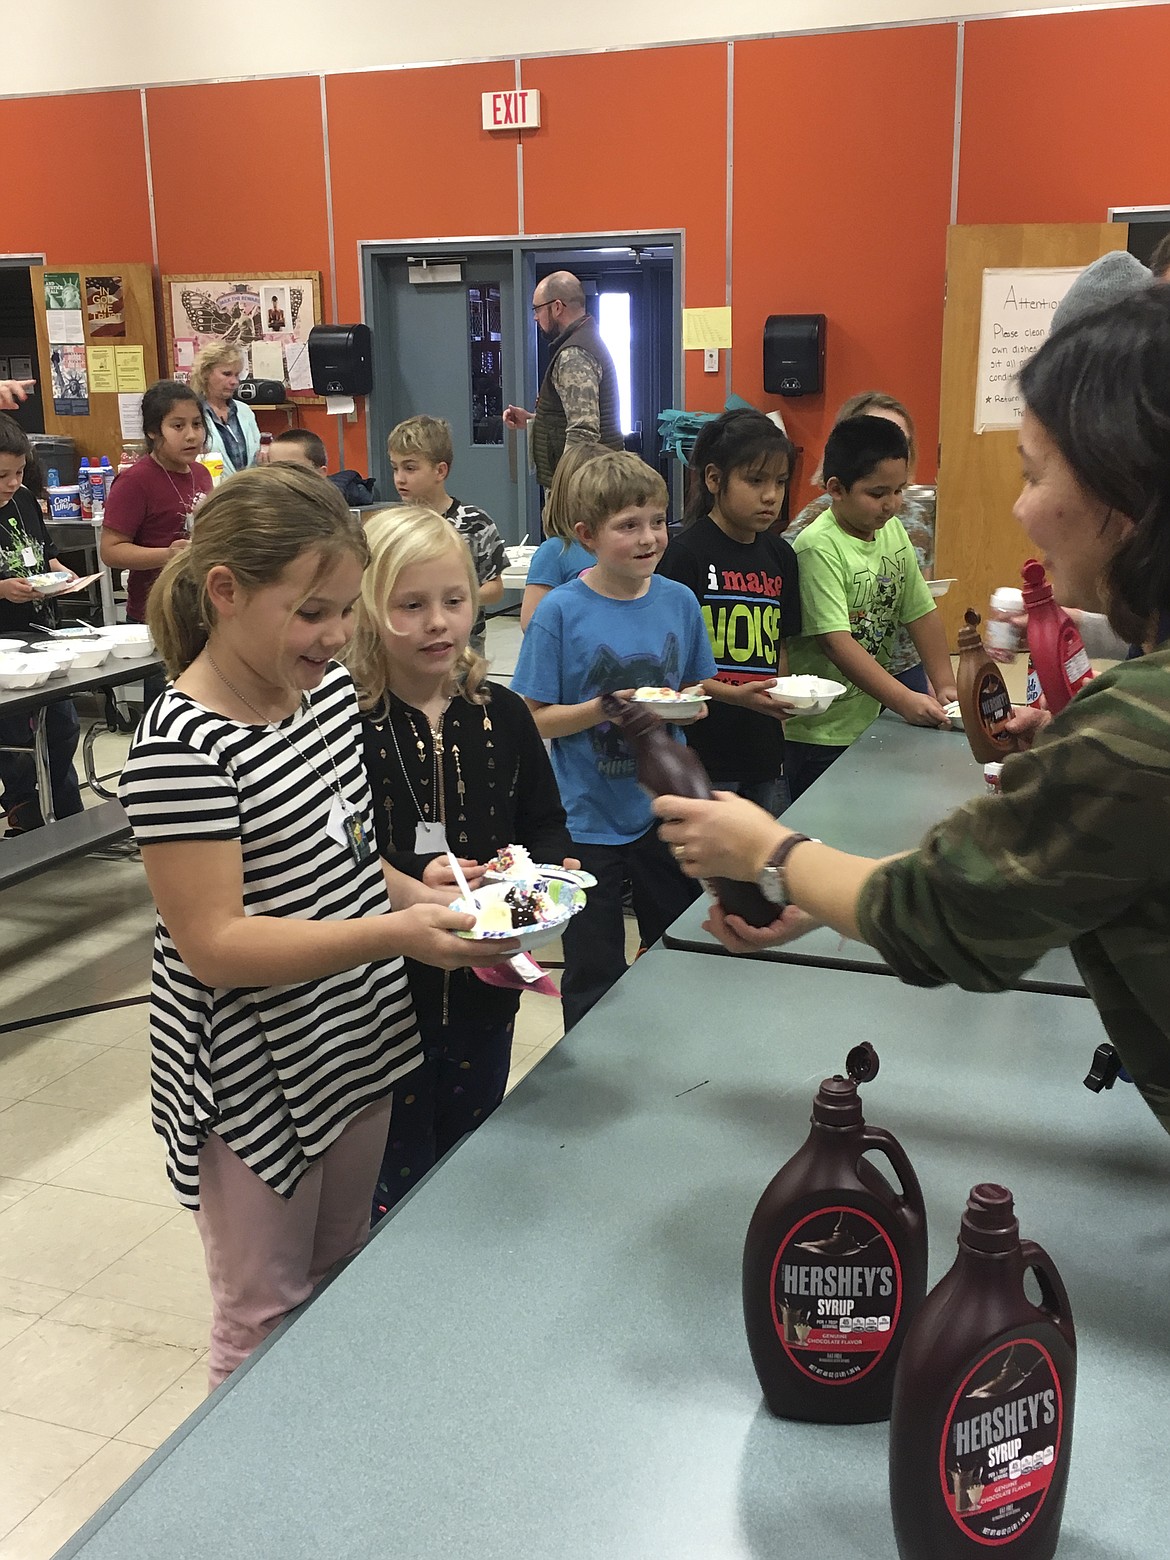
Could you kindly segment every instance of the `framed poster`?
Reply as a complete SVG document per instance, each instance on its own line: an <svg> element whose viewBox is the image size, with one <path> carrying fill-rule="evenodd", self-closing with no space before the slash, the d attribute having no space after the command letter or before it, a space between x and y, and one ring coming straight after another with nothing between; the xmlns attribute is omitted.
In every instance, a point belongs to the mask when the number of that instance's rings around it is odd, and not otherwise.
<svg viewBox="0 0 1170 1560"><path fill-rule="evenodd" d="M323 404L322 398L313 394L307 347L310 329L321 321L321 274L317 272L271 272L261 275L204 274L163 277L167 367L173 378L188 381L196 353L209 342L222 341L238 346L244 361L244 375L283 380L288 401L303 404Z"/></svg>

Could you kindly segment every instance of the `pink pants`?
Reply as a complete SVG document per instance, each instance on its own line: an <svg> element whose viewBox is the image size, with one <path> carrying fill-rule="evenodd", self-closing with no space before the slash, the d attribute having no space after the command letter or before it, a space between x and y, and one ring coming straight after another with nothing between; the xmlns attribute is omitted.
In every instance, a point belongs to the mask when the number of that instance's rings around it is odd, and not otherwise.
<svg viewBox="0 0 1170 1560"><path fill-rule="evenodd" d="M194 1214L203 1244L213 1303L208 1380L213 1390L252 1352L286 1314L305 1301L335 1265L361 1248L368 1234L372 1197L386 1144L392 1103L388 1097L355 1116L328 1150L304 1175L291 1198L283 1198L258 1177L217 1135L211 1134L199 1153L200 1209Z"/></svg>

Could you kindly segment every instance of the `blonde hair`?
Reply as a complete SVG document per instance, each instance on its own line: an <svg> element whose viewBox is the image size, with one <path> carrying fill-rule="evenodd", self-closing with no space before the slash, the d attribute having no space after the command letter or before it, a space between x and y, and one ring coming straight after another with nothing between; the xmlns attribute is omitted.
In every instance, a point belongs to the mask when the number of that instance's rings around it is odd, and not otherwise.
<svg viewBox="0 0 1170 1560"><path fill-rule="evenodd" d="M665 510L668 500L667 486L660 474L631 452L606 449L596 458L581 466L567 484L565 503L577 523L583 524L590 535L594 537L603 523L627 507L651 504L658 504Z"/></svg>
<svg viewBox="0 0 1170 1560"><path fill-rule="evenodd" d="M148 596L148 624L172 679L188 668L207 645L216 614L207 594L206 581L211 569L225 566L247 592L276 582L288 566L307 552L318 556L314 585L347 553L366 566L370 555L361 528L334 484L323 481L317 472L283 462L275 466L249 468L227 479L198 510L189 546L168 561Z"/></svg>
<svg viewBox="0 0 1170 1560"><path fill-rule="evenodd" d="M389 620L388 603L404 570L450 557L457 558L466 573L474 620L479 608L479 585L472 556L466 543L449 521L423 505L399 505L378 514L365 527L372 561L363 578L354 634L344 658L357 686L361 708L368 710L380 705L392 683L392 668L382 636L396 633ZM460 694L471 703L485 704L489 696L485 683L489 664L467 644L454 668L449 694Z"/></svg>
<svg viewBox="0 0 1170 1560"><path fill-rule="evenodd" d="M608 452L604 445L575 443L567 446L558 463L549 489L542 517L543 529L547 536L560 538L567 545L577 539L573 528L575 516L568 499L572 481L584 465Z"/></svg>
<svg viewBox="0 0 1170 1560"><path fill-rule="evenodd" d="M912 474L916 466L917 450L914 420L905 405L889 394L879 391L865 391L857 394L847 399L838 410L834 418L833 427L848 419L863 415L893 414L904 422L909 452L908 469ZM824 486L823 459L810 481L815 485Z"/></svg>
<svg viewBox="0 0 1170 1560"><path fill-rule="evenodd" d="M417 455L435 465L443 461L450 468L453 461L453 445L450 424L444 419L420 415L402 421L391 430L387 443L388 453L392 456Z"/></svg>
<svg viewBox="0 0 1170 1560"><path fill-rule="evenodd" d="M240 347L232 343L219 341L209 343L200 350L194 361L189 382L195 394L202 399L206 399L206 386L207 378L211 371L232 361L237 362L242 370L244 362L244 355Z"/></svg>

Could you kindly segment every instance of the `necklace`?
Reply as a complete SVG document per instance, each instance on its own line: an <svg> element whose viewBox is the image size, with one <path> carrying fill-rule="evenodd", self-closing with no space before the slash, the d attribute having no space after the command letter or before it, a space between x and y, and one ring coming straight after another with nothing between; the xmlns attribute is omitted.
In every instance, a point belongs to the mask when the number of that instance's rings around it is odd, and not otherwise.
<svg viewBox="0 0 1170 1560"><path fill-rule="evenodd" d="M193 471L189 466L187 472L190 483L190 495L185 499L170 470L152 453L152 459L158 467L166 476L176 496L184 522L184 529L189 535L195 504L195 480Z"/></svg>
<svg viewBox="0 0 1170 1560"><path fill-rule="evenodd" d="M302 693L299 707L302 711L307 707L321 742L329 756L333 772L335 785L331 786L311 759L300 748L283 728L264 716L225 676L208 651L207 661L221 682L236 698L265 724L266 728L282 738L312 772L327 794L335 795L335 802L345 837L345 842L356 865L360 865L372 855L372 849L361 813L347 804L335 757L321 730L313 703Z"/></svg>

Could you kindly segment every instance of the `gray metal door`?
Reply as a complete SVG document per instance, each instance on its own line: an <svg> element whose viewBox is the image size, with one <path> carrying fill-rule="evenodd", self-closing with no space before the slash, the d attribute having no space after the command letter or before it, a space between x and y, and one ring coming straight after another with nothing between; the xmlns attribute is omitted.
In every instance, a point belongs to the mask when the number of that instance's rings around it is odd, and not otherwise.
<svg viewBox="0 0 1170 1560"><path fill-rule="evenodd" d="M378 424L374 431L374 451L380 490L385 497L395 497L384 442L391 427L409 416L423 413L446 418L452 427L454 458L447 491L487 511L508 544L520 541L526 451L502 422L503 407L520 399L514 316L513 257L509 251L463 259L461 281L411 281L407 256L381 256L376 264L373 305L375 394L370 405Z"/></svg>

